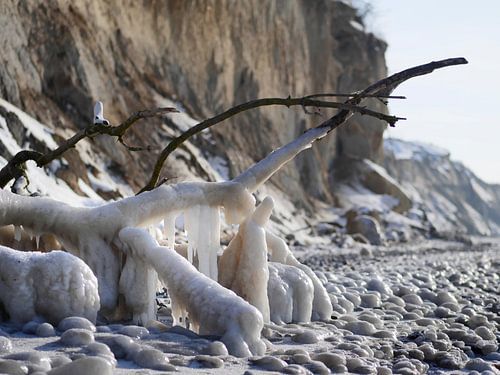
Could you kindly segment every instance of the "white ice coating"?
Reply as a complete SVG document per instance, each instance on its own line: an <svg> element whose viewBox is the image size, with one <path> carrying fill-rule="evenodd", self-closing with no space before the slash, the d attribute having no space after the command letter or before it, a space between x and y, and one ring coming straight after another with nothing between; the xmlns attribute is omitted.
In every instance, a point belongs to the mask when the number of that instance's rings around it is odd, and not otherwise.
<svg viewBox="0 0 500 375"><path fill-rule="evenodd" d="M88 266L80 259L68 253L60 251L54 251L47 253L18 251L0 245L0 301L11 319L16 322L23 323L40 316L52 324L58 324L60 320L70 316L82 316L95 323L98 311L100 307L97 280Z"/></svg>
<svg viewBox="0 0 500 375"><path fill-rule="evenodd" d="M124 243L129 256L140 257L157 271L159 276L167 287L172 301L172 310L174 319L178 320L177 312L186 310L192 329L203 335L219 335L231 354L238 356L262 355L265 351L265 345L260 336L263 325L262 315L258 310L231 291L196 270L196 268L183 257L170 248L158 246L156 242L145 230L134 228L125 228L120 231L119 238Z"/></svg>
<svg viewBox="0 0 500 375"><path fill-rule="evenodd" d="M242 220L253 208L255 202L253 197L241 184L230 182L220 183L184 183L160 187L152 191L93 208L75 207L46 198L21 196L0 189L0 225L22 225L25 230L37 234L50 233L55 235L67 251L83 259L92 270L98 279L102 314L111 320L124 319L133 315L137 317L149 315L149 310L140 312L136 306L126 306L122 316L117 315L118 299L120 292L125 294L125 301L139 301L135 297L136 289L119 288L120 279L125 286L130 278L130 265L122 277L123 255L116 237L120 229L129 226L145 227L159 222L170 213L183 211L196 204L201 204L213 207L222 206L236 223ZM136 272L137 281L135 285L149 285L149 277ZM132 295L127 299L127 293Z"/></svg>
<svg viewBox="0 0 500 375"><path fill-rule="evenodd" d="M268 197L255 209L253 214L246 219L240 226L236 235L231 241L219 260L219 282L224 286L230 289L260 310L266 323L270 321L269 299L267 293L267 285L269 277L269 273L267 265L267 255L266 236L264 226L268 221L274 205L272 198Z"/></svg>
<svg viewBox="0 0 500 375"><path fill-rule="evenodd" d="M306 149L310 148L313 142L326 136L330 130L328 127L316 127L306 131L300 136L286 145L274 151L265 158L248 169L233 180L240 183L246 187L248 191L253 192L273 175L278 170L286 163L294 158L297 154Z"/></svg>
<svg viewBox="0 0 500 375"><path fill-rule="evenodd" d="M220 218L219 207L212 207L205 205L195 205L185 211L184 215L185 227L188 238L188 259L192 264L196 255L198 258L198 267L199 271L217 281L218 274L217 265L217 255L220 249Z"/></svg>
<svg viewBox="0 0 500 375"><path fill-rule="evenodd" d="M271 319L274 323L281 324L295 322L309 322L311 318L314 292L314 286L312 281L306 273L297 267L278 263L270 263L268 264L269 270L269 279L267 291L269 297L270 313Z"/></svg>
<svg viewBox="0 0 500 375"><path fill-rule="evenodd" d="M271 254L270 261L297 267L305 273L311 280L314 287L314 294L311 319L314 320L326 320L330 319L333 311L330 299L327 291L315 273L307 266L299 262L293 255L285 241L273 234L267 231L266 234L266 240L268 248Z"/></svg>

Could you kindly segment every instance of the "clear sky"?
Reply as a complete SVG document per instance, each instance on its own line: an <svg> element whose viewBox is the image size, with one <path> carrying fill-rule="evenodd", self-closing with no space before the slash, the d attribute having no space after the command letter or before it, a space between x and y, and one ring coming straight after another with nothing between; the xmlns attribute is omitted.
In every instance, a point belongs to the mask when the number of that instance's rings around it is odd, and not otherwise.
<svg viewBox="0 0 500 375"><path fill-rule="evenodd" d="M426 142L449 149L452 159L461 161L487 182L500 183L500 0L479 0L475 2L459 0L366 0L372 9L366 21L370 31L387 41L389 45L386 55L389 74L412 66L444 58L463 56L469 61L468 65L446 68L423 77L415 78L400 86L394 94L407 96L408 100L400 101L392 100L390 106L391 113L409 118L386 131L386 136Z"/></svg>

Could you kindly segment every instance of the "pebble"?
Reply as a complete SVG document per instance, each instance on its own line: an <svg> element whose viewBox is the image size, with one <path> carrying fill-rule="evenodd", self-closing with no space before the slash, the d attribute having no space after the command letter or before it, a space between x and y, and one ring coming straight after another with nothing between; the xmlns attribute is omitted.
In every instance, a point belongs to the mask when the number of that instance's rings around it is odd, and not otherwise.
<svg viewBox="0 0 500 375"><path fill-rule="evenodd" d="M262 356L264 357L256 358L251 358L250 361L253 364L265 370L272 371L280 371L287 366L286 362L276 357L270 356Z"/></svg>
<svg viewBox="0 0 500 375"><path fill-rule="evenodd" d="M64 332L70 329L84 329L92 332L96 332L96 328L94 324L87 319L82 317L78 317L74 316L75 317L68 317L59 322L57 329L62 332Z"/></svg>
<svg viewBox="0 0 500 375"><path fill-rule="evenodd" d="M49 371L47 375L87 375L91 374L108 375L113 375L113 367L111 363L102 358L98 357L85 357L74 361L56 368Z"/></svg>
<svg viewBox="0 0 500 375"><path fill-rule="evenodd" d="M328 368L332 369L339 366L345 366L346 364L346 360L345 356L339 354L333 353L320 353L315 355L314 354L313 358L315 361L319 361L325 364Z"/></svg>
<svg viewBox="0 0 500 375"><path fill-rule="evenodd" d="M373 324L370 323L365 321L357 321L353 322L348 322L345 326L344 324L344 329L350 331L354 334L368 336L373 335L376 331L376 329Z"/></svg>
<svg viewBox="0 0 500 375"><path fill-rule="evenodd" d="M202 367L207 368L219 368L223 367L224 363L224 361L220 358L207 355L198 355L194 357L193 361L198 362Z"/></svg>
<svg viewBox="0 0 500 375"><path fill-rule="evenodd" d="M2 354L9 353L11 352L13 348L12 343L10 339L6 337L0 336L0 355Z"/></svg>
<svg viewBox="0 0 500 375"><path fill-rule="evenodd" d="M391 289L385 282L380 279L377 278L373 278L367 282L366 287L368 290L375 291L379 292L382 295L392 296L393 293Z"/></svg>
<svg viewBox="0 0 500 375"><path fill-rule="evenodd" d="M88 330L79 328L71 328L66 330L61 336L60 341L63 345L70 346L82 346L87 345L94 342L94 336L92 332Z"/></svg>
<svg viewBox="0 0 500 375"><path fill-rule="evenodd" d="M466 363L465 368L469 370L473 370L481 372L486 371L492 371L493 373L497 373L497 370L489 363L480 358L475 358L477 359L471 359Z"/></svg>
<svg viewBox="0 0 500 375"><path fill-rule="evenodd" d="M228 355L228 351L225 345L225 344L220 341L214 341L209 344L204 348L202 352L207 355L214 356L226 356Z"/></svg>
<svg viewBox="0 0 500 375"><path fill-rule="evenodd" d="M369 308L376 308L380 307L382 302L381 301L380 297L376 294L372 293L368 293L366 294L362 294L361 296L362 304L361 302L362 307Z"/></svg>
<svg viewBox="0 0 500 375"><path fill-rule="evenodd" d="M70 358L65 355L59 354L58 355L50 358L50 363L52 368L60 367L61 366L66 364L72 362Z"/></svg>
<svg viewBox="0 0 500 375"><path fill-rule="evenodd" d="M311 360L309 354L308 354L296 353L298 354L294 354L292 357L293 362L297 364L305 364L310 362Z"/></svg>
<svg viewBox="0 0 500 375"><path fill-rule="evenodd" d="M0 359L0 373L2 374L17 375L24 375L28 374L28 368L24 363L13 360L4 359Z"/></svg>
<svg viewBox="0 0 500 375"><path fill-rule="evenodd" d="M170 327L167 326L167 325L156 320L150 320L146 323L145 328L151 333L160 333L167 332Z"/></svg>
<svg viewBox="0 0 500 375"><path fill-rule="evenodd" d="M51 365L50 360L44 352L30 351L28 352L20 352L11 354L3 357L7 359L19 361L23 361L28 368L29 372L41 371L45 372L51 370Z"/></svg>
<svg viewBox="0 0 500 375"><path fill-rule="evenodd" d="M323 363L319 361L311 361L304 366L313 373L316 374L323 375L327 375L331 373L329 368Z"/></svg>
<svg viewBox="0 0 500 375"><path fill-rule="evenodd" d="M476 334L485 340L495 340L496 338L495 334L487 327L485 326L479 326L474 330Z"/></svg>
<svg viewBox="0 0 500 375"><path fill-rule="evenodd" d="M39 324L37 328L36 329L35 334L40 337L48 337L55 336L56 334L54 327L49 323L46 322L46 323Z"/></svg>
<svg viewBox="0 0 500 375"><path fill-rule="evenodd" d="M32 334L34 335L38 326L41 323L34 321L30 321L25 324L24 324L22 328L22 332L26 334Z"/></svg>
<svg viewBox="0 0 500 375"><path fill-rule="evenodd" d="M155 370L164 371L175 371L175 367L170 364L166 354L157 349L151 348L145 348L135 353L133 357L134 361L138 366Z"/></svg>
<svg viewBox="0 0 500 375"><path fill-rule="evenodd" d="M307 375L312 374L310 371L303 367L299 365L295 364L291 364L282 369L281 372L286 374L299 375Z"/></svg>
<svg viewBox="0 0 500 375"><path fill-rule="evenodd" d="M311 330L307 330L296 334L292 336L292 341L302 344L313 344L318 342L319 340L315 332Z"/></svg>
<svg viewBox="0 0 500 375"><path fill-rule="evenodd" d="M142 327L134 325L128 325L130 326L125 326L118 331L118 333L127 336L134 338L140 339L148 335L149 335L149 330L144 327Z"/></svg>

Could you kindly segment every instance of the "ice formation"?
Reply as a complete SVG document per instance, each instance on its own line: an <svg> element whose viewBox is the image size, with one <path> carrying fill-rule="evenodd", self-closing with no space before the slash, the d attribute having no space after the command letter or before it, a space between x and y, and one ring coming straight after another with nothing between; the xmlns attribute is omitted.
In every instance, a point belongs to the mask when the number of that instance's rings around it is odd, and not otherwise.
<svg viewBox="0 0 500 375"><path fill-rule="evenodd" d="M222 285L232 290L247 301L259 309L263 316L266 323L270 321L269 302L267 291L267 286L269 277L269 273L267 265L267 253L266 238L264 226L269 219L273 208L273 200L268 196L255 210L253 214L246 219L240 226L237 234L232 240L220 258L220 269L219 280Z"/></svg>
<svg viewBox="0 0 500 375"><path fill-rule="evenodd" d="M141 273L132 271L134 267L131 262L122 275L123 254L116 236L121 229L130 226L145 227L159 222L171 212L180 212L188 209L194 205L206 205L211 207L222 206L233 223L241 222L254 205L254 197L240 184L228 181L219 183L184 183L168 186L162 186L152 191L93 208L74 207L47 198L21 196L0 189L0 225L22 225L24 229L36 234L49 233L54 234L67 250L85 261L95 274L98 280L102 315L112 320L130 318L130 313L141 319L150 314L149 309L138 296L138 288L149 285L150 278ZM126 305L122 308L118 303L120 292L124 293ZM122 285L137 285L133 288L120 288L120 278ZM143 307L127 305L137 303Z"/></svg>
<svg viewBox="0 0 500 375"><path fill-rule="evenodd" d="M271 262L268 266L269 268L269 279L267 291L270 303L270 313L271 321L278 324L297 322L309 322L311 318L314 292L314 286L311 280L305 272L294 266Z"/></svg>
<svg viewBox="0 0 500 375"><path fill-rule="evenodd" d="M220 218L219 207L213 207L205 205L195 205L185 211L184 217L185 223L185 227L188 237L188 260L193 264L194 256L198 256L198 267L199 271L217 281L218 274L217 263L217 255L220 249Z"/></svg>
<svg viewBox="0 0 500 375"><path fill-rule="evenodd" d="M294 266L302 270L312 281L314 288L314 294L311 320L329 320L333 311L330 299L328 293L322 283L314 272L307 266L300 263L294 256L288 247L285 241L273 234L267 231L266 234L266 242L271 254L271 261L288 265Z"/></svg>
<svg viewBox="0 0 500 375"><path fill-rule="evenodd" d="M97 280L91 270L81 259L62 251L53 251L49 253L29 252L23 252L0 246L0 300L11 320L21 323L31 320L37 316L41 316L50 323L56 324L61 320L70 316L82 316L95 323L98 311L100 307Z"/></svg>
<svg viewBox="0 0 500 375"><path fill-rule="evenodd" d="M231 354L239 356L262 355L265 351L265 345L259 336L263 326L263 316L258 310L231 291L223 287L215 281L197 271L195 267L184 258L171 249L159 246L151 236L144 230L135 228L125 228L120 231L119 236L126 246L129 255L141 257L146 262L155 268L159 276L167 287L172 301L172 314L177 324L181 317L188 316L190 328L203 335L219 335Z"/></svg>
<svg viewBox="0 0 500 375"><path fill-rule="evenodd" d="M127 319L144 324L154 316L154 294L156 274L166 283L173 298L173 313L176 320L185 324L187 316L191 327L203 334L219 334L232 353L240 356L262 354L266 347L259 337L264 318L259 310L216 282L220 272L217 268L217 255L220 245L220 209L228 224L241 224L240 237L232 246L245 248L245 254L238 262L240 271L240 288L263 313L267 322L270 316L267 294L267 246L275 259L280 251L286 255L281 263L301 268L314 284L313 318L327 319L332 309L322 305L329 298L320 282L310 269L299 264L283 243L269 236L263 228L272 210L272 200L266 199L256 210L253 192L294 156L328 133L330 129L323 127L308 130L291 143L277 150L232 181L212 183L183 183L159 187L151 191L96 207L76 207L47 198L19 196L0 189L0 226L14 225L37 237L44 234L52 234L67 251L81 258L95 274L98 282L102 316L112 321ZM202 273L173 250L175 242L175 217L184 215L189 241L187 255L196 265L195 258ZM136 229L156 226L163 220L165 237L168 247L159 247L153 238L144 230ZM294 284L292 274L282 273L288 286ZM254 266L255 273L246 268L246 264ZM300 295L298 287L294 286L294 295ZM53 280L47 276L47 282Z"/></svg>

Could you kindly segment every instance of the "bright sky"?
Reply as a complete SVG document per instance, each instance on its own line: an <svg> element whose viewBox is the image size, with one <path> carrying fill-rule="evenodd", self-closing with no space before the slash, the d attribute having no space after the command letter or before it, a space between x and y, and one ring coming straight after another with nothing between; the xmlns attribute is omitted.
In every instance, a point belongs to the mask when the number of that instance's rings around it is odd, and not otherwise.
<svg viewBox="0 0 500 375"><path fill-rule="evenodd" d="M367 20L368 28L389 43L386 58L390 74L415 65L445 58L463 56L470 64L447 68L426 76L412 79L398 88L394 95L405 95L408 99L400 101L392 100L390 106L391 113L409 118L386 131L386 136L426 142L449 149L452 159L461 161L487 182L500 183L500 0L480 0L473 2L457 0L370 0L373 10Z"/></svg>

